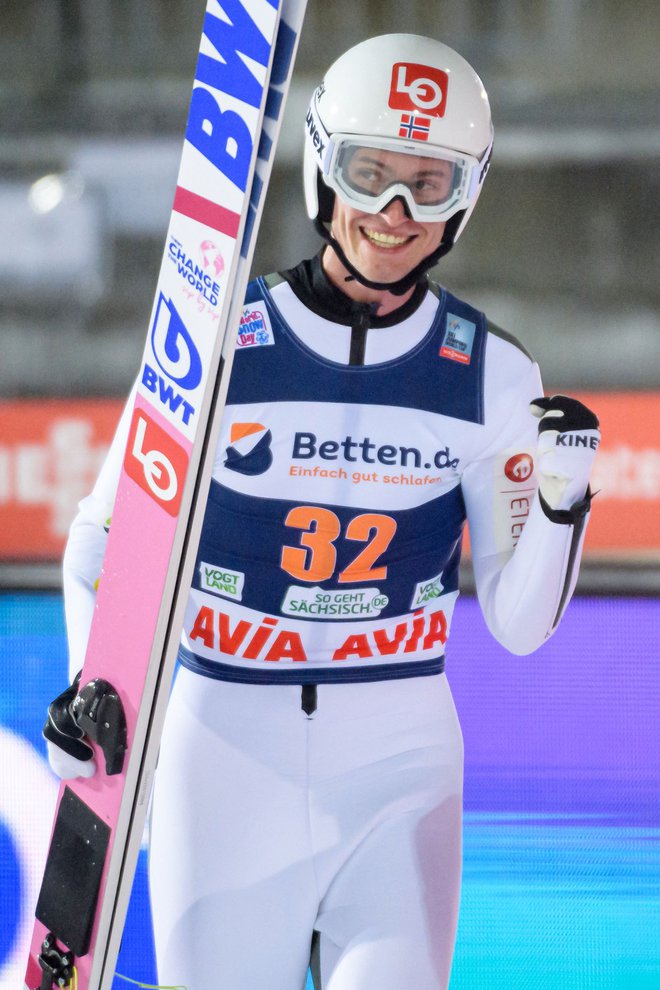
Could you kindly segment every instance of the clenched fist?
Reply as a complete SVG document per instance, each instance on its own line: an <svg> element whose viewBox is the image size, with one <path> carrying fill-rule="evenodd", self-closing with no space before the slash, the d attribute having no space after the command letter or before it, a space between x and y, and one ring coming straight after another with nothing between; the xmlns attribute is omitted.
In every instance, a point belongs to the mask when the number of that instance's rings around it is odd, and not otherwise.
<svg viewBox="0 0 660 990"><path fill-rule="evenodd" d="M542 504L547 515L553 518L553 513L571 510L575 504L583 501L588 495L589 480L593 462L600 440L599 422L595 414L580 401L564 395L536 398L530 405L531 412L540 420L537 453L537 471Z"/></svg>

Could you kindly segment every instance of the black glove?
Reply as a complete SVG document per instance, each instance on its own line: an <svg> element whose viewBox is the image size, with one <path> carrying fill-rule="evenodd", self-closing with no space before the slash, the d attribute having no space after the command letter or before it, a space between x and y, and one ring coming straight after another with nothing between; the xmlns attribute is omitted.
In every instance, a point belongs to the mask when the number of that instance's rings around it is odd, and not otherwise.
<svg viewBox="0 0 660 990"><path fill-rule="evenodd" d="M79 671L72 685L59 695L49 706L47 719L43 729L43 734L47 742L49 764L55 773L62 779L69 779L75 777L91 777L95 772L96 766L93 749L86 740L85 734L79 726L72 712L72 706L77 694L81 675Z"/></svg>
<svg viewBox="0 0 660 990"><path fill-rule="evenodd" d="M593 460L600 442L599 422L595 414L578 400L562 395L536 399L529 405L532 412L539 420L539 437L537 451L537 472L542 505L547 515L557 521L566 521L554 514L570 511L576 504L585 502L587 511L590 495L588 486Z"/></svg>

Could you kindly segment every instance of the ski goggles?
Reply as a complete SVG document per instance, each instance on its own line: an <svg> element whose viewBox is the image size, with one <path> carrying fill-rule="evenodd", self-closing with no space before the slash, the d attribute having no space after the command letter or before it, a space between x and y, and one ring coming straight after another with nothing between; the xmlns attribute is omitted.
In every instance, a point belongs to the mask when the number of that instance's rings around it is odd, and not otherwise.
<svg viewBox="0 0 660 990"><path fill-rule="evenodd" d="M410 217L419 222L438 222L447 220L460 210L470 207L479 189L483 165L475 158L441 148L425 147L422 154L419 144L412 145L400 140L358 138L353 135L332 135L323 166L324 180L347 205L371 214L379 213L394 199L400 197L405 201Z"/></svg>

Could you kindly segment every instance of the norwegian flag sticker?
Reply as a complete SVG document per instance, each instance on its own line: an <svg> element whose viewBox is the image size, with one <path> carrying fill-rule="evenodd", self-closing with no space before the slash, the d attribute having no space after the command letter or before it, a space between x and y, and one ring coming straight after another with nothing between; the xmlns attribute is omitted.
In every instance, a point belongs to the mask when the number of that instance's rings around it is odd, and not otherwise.
<svg viewBox="0 0 660 990"><path fill-rule="evenodd" d="M417 140L428 141L430 132L431 119L428 117L418 116L411 114L406 113L402 114L399 132L400 137Z"/></svg>

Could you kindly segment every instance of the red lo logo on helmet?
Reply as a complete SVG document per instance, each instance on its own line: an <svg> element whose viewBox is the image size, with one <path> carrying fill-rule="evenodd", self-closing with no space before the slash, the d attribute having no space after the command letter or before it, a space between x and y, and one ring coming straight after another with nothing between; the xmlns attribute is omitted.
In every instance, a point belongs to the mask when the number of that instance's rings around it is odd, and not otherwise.
<svg viewBox="0 0 660 990"><path fill-rule="evenodd" d="M520 453L509 458L504 467L504 472L507 478L512 482L519 483L527 480L533 473L534 466L532 457L526 453Z"/></svg>
<svg viewBox="0 0 660 990"><path fill-rule="evenodd" d="M402 62L393 64L389 102L389 106L395 110L424 112L427 116L436 117L445 116L448 81L447 73L434 67L413 63Z"/></svg>

